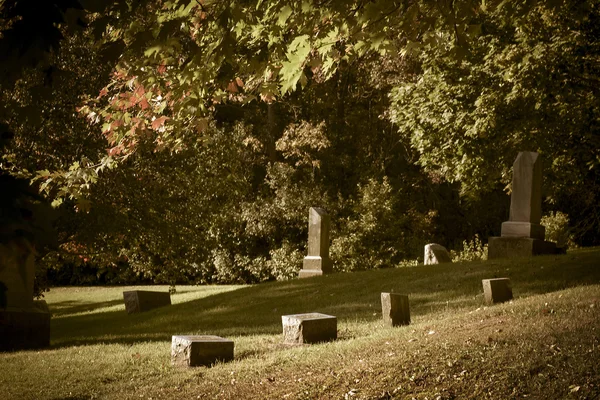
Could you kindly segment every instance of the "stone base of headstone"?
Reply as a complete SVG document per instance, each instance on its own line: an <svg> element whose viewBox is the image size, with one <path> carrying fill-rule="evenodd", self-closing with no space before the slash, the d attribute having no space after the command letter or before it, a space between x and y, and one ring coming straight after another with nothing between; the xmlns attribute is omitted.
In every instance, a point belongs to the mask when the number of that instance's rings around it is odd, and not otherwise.
<svg viewBox="0 0 600 400"><path fill-rule="evenodd" d="M292 344L315 343L329 341L337 339L337 317L319 313L307 313L305 314L299 314L282 316L284 343Z"/></svg>
<svg viewBox="0 0 600 400"><path fill-rule="evenodd" d="M31 309L14 309L8 308L0 311L0 351L9 351L44 348L50 346L50 321L51 317L50 313L41 311L35 308Z"/></svg>
<svg viewBox="0 0 600 400"><path fill-rule="evenodd" d="M389 326L398 326L410 324L410 313L408 296L406 295L391 293L381 293L381 298L382 310L384 325Z"/></svg>
<svg viewBox="0 0 600 400"><path fill-rule="evenodd" d="M433 243L425 245L424 250L424 265L430 265L444 263L451 263L452 260L446 248L438 244Z"/></svg>
<svg viewBox="0 0 600 400"><path fill-rule="evenodd" d="M484 291L484 299L486 304L502 303L513 299L512 289L510 279L506 278L497 278L491 279L482 280L483 287Z"/></svg>
<svg viewBox="0 0 600 400"><path fill-rule="evenodd" d="M320 276L324 274L328 274L332 272L332 261L328 258L323 258L319 256L306 256L303 261L303 269L299 271L299 278L305 278L315 276Z"/></svg>
<svg viewBox="0 0 600 400"><path fill-rule="evenodd" d="M539 224L524 222L507 221L502 223L501 228L501 237L520 237L544 240L545 236L545 227Z"/></svg>
<svg viewBox="0 0 600 400"><path fill-rule="evenodd" d="M320 270L307 270L303 269L299 271L298 277L301 278L307 278L315 276L320 276L324 275L324 272Z"/></svg>
<svg viewBox="0 0 600 400"><path fill-rule="evenodd" d="M126 309L128 314L148 311L155 308L171 305L170 293L168 292L145 291L139 290L132 291L124 291L123 296Z"/></svg>
<svg viewBox="0 0 600 400"><path fill-rule="evenodd" d="M488 259L509 258L529 257L531 256L549 254L557 254L558 252L555 243L538 239L510 237L490 237L488 243Z"/></svg>
<svg viewBox="0 0 600 400"><path fill-rule="evenodd" d="M176 336L172 336L171 359L172 365L189 367L200 366L209 366L219 361L224 362L233 360L234 356L234 342L217 336L207 335L195 335L185 336L180 335Z"/></svg>

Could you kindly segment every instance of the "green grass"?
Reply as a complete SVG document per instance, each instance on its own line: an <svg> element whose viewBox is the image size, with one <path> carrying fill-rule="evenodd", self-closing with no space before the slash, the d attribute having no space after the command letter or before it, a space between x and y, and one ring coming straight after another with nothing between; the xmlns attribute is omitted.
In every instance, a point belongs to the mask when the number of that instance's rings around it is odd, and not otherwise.
<svg viewBox="0 0 600 400"><path fill-rule="evenodd" d="M582 249L562 256L379 270L249 286L177 287L172 306L127 316L122 303L122 287L94 288L55 288L45 295L53 313L51 349L0 354L0 399L94 399L287 398L416 399L600 398L600 249ZM183 369L170 366L170 341L173 334L214 334L235 340L235 361L210 367ZM290 346L282 344L281 315L315 311L338 316L338 341L316 345ZM379 293L385 291L409 294L412 320L410 327L383 328ZM484 307L481 278L510 277L515 298L511 303Z"/></svg>

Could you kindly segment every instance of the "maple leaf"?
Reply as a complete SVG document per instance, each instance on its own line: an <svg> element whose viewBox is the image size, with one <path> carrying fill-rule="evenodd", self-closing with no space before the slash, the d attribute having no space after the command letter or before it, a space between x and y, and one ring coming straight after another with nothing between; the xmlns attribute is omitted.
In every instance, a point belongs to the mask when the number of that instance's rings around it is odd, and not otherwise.
<svg viewBox="0 0 600 400"><path fill-rule="evenodd" d="M152 122L151 126L153 130L158 130L160 127L164 125L165 121L169 119L169 117L164 116L160 116L162 117L157 118L153 121Z"/></svg>

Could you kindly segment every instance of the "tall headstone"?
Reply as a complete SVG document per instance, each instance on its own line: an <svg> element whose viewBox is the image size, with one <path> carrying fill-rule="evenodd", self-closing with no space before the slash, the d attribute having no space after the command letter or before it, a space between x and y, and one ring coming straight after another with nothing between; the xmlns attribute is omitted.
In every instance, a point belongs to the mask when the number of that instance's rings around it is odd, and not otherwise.
<svg viewBox="0 0 600 400"><path fill-rule="evenodd" d="M545 228L540 224L541 218L542 194L542 161L538 153L532 152L519 152L513 166L513 177L509 221L503 222L501 228L501 237L490 237L489 242L488 255L489 259L496 258L518 257L542 254L551 254L556 252L556 244L545 241Z"/></svg>
<svg viewBox="0 0 600 400"><path fill-rule="evenodd" d="M0 283L2 288L1 293L3 306L0 310L0 351L30 349L45 347L50 345L50 314L46 309L38 307L33 298L33 294L35 267L35 250L29 241L24 238L16 238L7 243L0 244Z"/></svg>
<svg viewBox="0 0 600 400"><path fill-rule="evenodd" d="M311 207L309 212L308 254L303 261L303 268L299 273L300 278L322 275L332 272L332 262L329 257L329 240L330 218L326 211L321 208Z"/></svg>

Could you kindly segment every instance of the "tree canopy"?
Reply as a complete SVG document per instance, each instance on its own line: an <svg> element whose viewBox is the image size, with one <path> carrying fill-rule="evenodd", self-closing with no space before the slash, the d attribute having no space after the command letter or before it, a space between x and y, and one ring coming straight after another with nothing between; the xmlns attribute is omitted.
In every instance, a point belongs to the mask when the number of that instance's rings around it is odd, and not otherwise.
<svg viewBox="0 0 600 400"><path fill-rule="evenodd" d="M579 244L597 244L600 239L599 175L600 147L598 131L599 5L597 1L472 1L306 0L295 2L276 0L119 0L20 0L2 2L0 49L4 56L1 90L0 122L3 127L2 173L33 180L41 192L63 210L60 233L61 245L87 262L128 265L167 280L182 274L203 281L252 281L293 276L304 248L307 208L321 204L336 216L332 249L341 270L387 266L418 257L424 243L435 239L452 247L477 233L485 237L497 232L506 214L512 162L519 150L539 151L545 160L545 210L566 212Z"/></svg>

